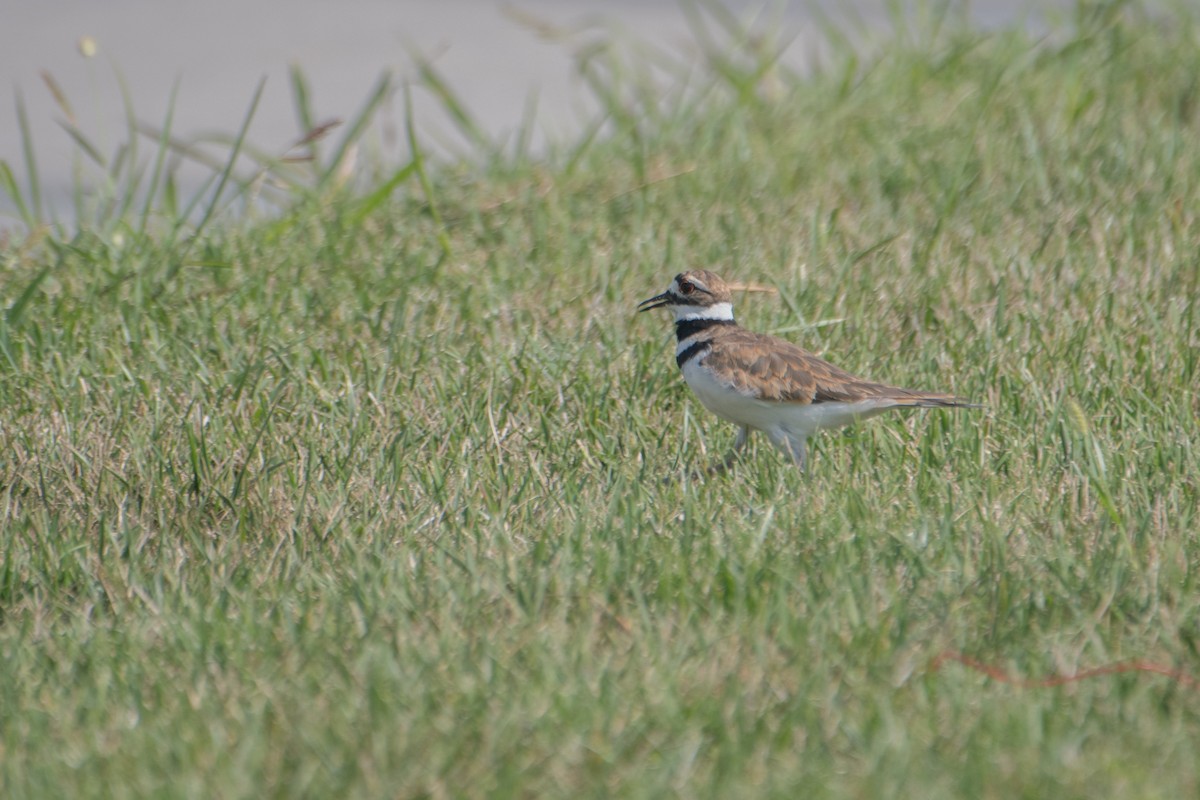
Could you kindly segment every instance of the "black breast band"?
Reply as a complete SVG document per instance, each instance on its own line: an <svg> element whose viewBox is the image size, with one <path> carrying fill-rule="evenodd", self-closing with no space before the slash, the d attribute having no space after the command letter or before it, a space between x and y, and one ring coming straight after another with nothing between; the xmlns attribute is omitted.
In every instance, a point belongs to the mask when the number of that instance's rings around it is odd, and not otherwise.
<svg viewBox="0 0 1200 800"><path fill-rule="evenodd" d="M677 355L676 359L678 367L682 369L687 362L711 350L711 342L705 340L701 340L693 343L686 348Z"/></svg>
<svg viewBox="0 0 1200 800"><path fill-rule="evenodd" d="M711 319L699 318L695 319L680 320L675 323L677 340L681 341L699 332L706 330L710 327L728 325L736 325L735 321L731 319Z"/></svg>

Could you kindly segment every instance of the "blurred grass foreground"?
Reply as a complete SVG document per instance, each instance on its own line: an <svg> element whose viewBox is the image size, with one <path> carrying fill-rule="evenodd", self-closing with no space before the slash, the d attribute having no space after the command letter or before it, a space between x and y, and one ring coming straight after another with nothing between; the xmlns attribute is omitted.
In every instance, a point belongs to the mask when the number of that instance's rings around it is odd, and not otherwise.
<svg viewBox="0 0 1200 800"><path fill-rule="evenodd" d="M982 33L935 18L859 51L830 31L820 68L797 76L715 5L692 13L713 35L684 73L652 52L598 46L579 65L605 114L579 141L541 155L487 140L431 67L423 77L477 148L466 161L429 158L410 119L411 159L398 168L347 166L380 97L403 91L386 80L367 94L362 116L326 134L295 74L301 130L294 153L266 157L234 131L202 192L183 198L170 177L183 147L166 121L150 133L131 113L129 146L110 158L77 129L80 154L109 179L107 193L82 193L77 225L53 221L38 195L35 148L0 172L23 227L0 242L0 778L4 797L1188 797L1200 792L1200 691L1172 677L1130 672L1045 689L1006 684L956 662L929 667L947 649L1021 676L1061 675L1137 658L1200 675L1200 374L1200 23L1182 11L1086 2L1042 36L1019 29ZM778 287L779 296L749 295L737 308L746 325L789 337L851 369L899 384L943 389L987 403L986 413L896 416L818 440L807 478L760 446L720 480L687 477L729 447L735 430L702 410L676 374L668 325L632 313L676 272L695 265Z"/></svg>

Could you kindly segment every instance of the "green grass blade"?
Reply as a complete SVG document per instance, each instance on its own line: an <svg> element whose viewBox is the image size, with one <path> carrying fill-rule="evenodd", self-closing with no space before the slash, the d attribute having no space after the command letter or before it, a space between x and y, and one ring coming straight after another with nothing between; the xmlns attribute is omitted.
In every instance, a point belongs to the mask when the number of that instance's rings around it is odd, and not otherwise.
<svg viewBox="0 0 1200 800"><path fill-rule="evenodd" d="M299 129L306 138L308 133L318 128L311 104L311 90L306 76L298 64L292 63L289 67L289 82L292 94L293 104ZM309 146L314 172L319 175L324 173L319 150L314 140Z"/></svg>
<svg viewBox="0 0 1200 800"><path fill-rule="evenodd" d="M538 103L538 95L535 87L527 96L522 116L522 120L514 140L512 153L515 161L522 162L528 160L532 157L531 150L531 145L537 123Z"/></svg>
<svg viewBox="0 0 1200 800"><path fill-rule="evenodd" d="M385 72L380 77L362 107L350 122L348 128L332 154L325 171L320 177L320 185L327 185L336 178L351 147L357 145L366 129L373 119L377 109L390 92L392 85L391 73Z"/></svg>
<svg viewBox="0 0 1200 800"><path fill-rule="evenodd" d="M415 61L422 86L432 92L444 110L470 145L481 154L490 153L494 146L489 138L467 110L464 104L429 60L418 56Z"/></svg>
<svg viewBox="0 0 1200 800"><path fill-rule="evenodd" d="M16 111L28 181L28 212L26 222L31 227L44 221L42 197L42 189L38 170L33 138L29 124L25 105L22 94L18 88L16 92Z"/></svg>
<svg viewBox="0 0 1200 800"><path fill-rule="evenodd" d="M76 127L78 124L77 119L73 109L65 93L57 81L48 70L41 70L39 74L53 98L66 117L69 124Z"/></svg>
<svg viewBox="0 0 1200 800"><path fill-rule="evenodd" d="M72 123L64 121L59 121L59 125L92 162L106 171L109 165L106 159L100 151L80 129Z"/></svg>
<svg viewBox="0 0 1200 800"><path fill-rule="evenodd" d="M125 169L121 170L115 160L113 166L117 173L112 175L112 183L116 192L115 205L110 222L114 223L125 220L136 199L141 186L141 180L144 170L139 161L138 133L139 129L131 93L127 82L123 74L118 68L113 67L122 100L123 117L125 122L126 138Z"/></svg>
<svg viewBox="0 0 1200 800"><path fill-rule="evenodd" d="M611 53L607 59L602 59L599 54L580 63L579 73L607 116L628 141L637 182L646 183L645 137L642 130L642 121L627 105L622 94L621 66ZM590 138L585 133L584 142Z"/></svg>
<svg viewBox="0 0 1200 800"><path fill-rule="evenodd" d="M356 226L383 204L399 186L405 182L417 172L417 165L415 159L400 169L395 171L390 178L371 193L357 202L348 217L349 225Z"/></svg>
<svg viewBox="0 0 1200 800"><path fill-rule="evenodd" d="M141 135L157 142L165 137L171 151L179 158L188 160L205 167L215 173L219 173L225 168L226 162L197 147L195 143L206 141L206 137L202 135L196 136L193 141L186 141L152 125L143 122L138 124L138 130ZM209 138L231 147L237 140L236 135L232 136L221 134Z"/></svg>
<svg viewBox="0 0 1200 800"><path fill-rule="evenodd" d="M175 222L173 227L176 233L188 224L195 216L219 178L219 174L212 174L195 191L187 201L181 212L171 215ZM175 179L171 177L169 193L174 199L174 204L178 206L178 186Z"/></svg>
<svg viewBox="0 0 1200 800"><path fill-rule="evenodd" d="M159 202L159 208L164 209L170 205L160 203L159 191L167 156L170 151L171 130L180 82L178 78L173 84L161 133L159 137L154 164L146 190L138 227L139 234L144 235L156 203ZM141 129L140 125L133 135L137 136Z"/></svg>
<svg viewBox="0 0 1200 800"><path fill-rule="evenodd" d="M165 218L173 220L172 231L178 231L180 227L180 220L178 198L178 189L174 170L168 166L164 175L161 199L161 210Z"/></svg>
<svg viewBox="0 0 1200 800"><path fill-rule="evenodd" d="M443 260L451 257L451 245L445 229L435 196L434 190L425 167L424 157L416 134L410 87L405 83L404 90L405 125L407 139L412 155L411 165L417 175L432 217L437 227L437 237Z"/></svg>
<svg viewBox="0 0 1200 800"><path fill-rule="evenodd" d="M266 150L245 140L241 146L241 156L245 161L252 162L256 168L251 174L234 172L230 179L244 192L253 184L269 174L271 181L268 185L271 189L283 187L286 195L307 190L310 184L310 178L306 171L302 171L298 164L289 162L286 157ZM237 136L218 132L209 132L195 135L188 143L193 151L198 149L198 145L207 144L218 146L223 152L227 152L237 144ZM224 163L220 162L220 169L224 169Z"/></svg>
<svg viewBox="0 0 1200 800"><path fill-rule="evenodd" d="M38 272L10 307L6 310L5 317L6 323L10 326L16 326L21 319L27 306L36 295L37 291L42 283L51 271L51 266L46 266Z"/></svg>
<svg viewBox="0 0 1200 800"><path fill-rule="evenodd" d="M0 160L0 186L16 207L18 214L28 229L32 230L36 226L37 222L25 200L24 196L9 165L6 161Z"/></svg>
<svg viewBox="0 0 1200 800"><path fill-rule="evenodd" d="M607 121L605 117L601 116L588 125L581 136L571 149L565 162L563 169L564 175L573 175L580 166L583 160L593 148L598 141Z"/></svg>
<svg viewBox="0 0 1200 800"><path fill-rule="evenodd" d="M188 250L196 242L213 217L219 205L225 188L234 172L235 165L242 151L242 146L254 117L266 83L265 77L259 81L246 114L236 136L232 147L211 197L189 241Z"/></svg>

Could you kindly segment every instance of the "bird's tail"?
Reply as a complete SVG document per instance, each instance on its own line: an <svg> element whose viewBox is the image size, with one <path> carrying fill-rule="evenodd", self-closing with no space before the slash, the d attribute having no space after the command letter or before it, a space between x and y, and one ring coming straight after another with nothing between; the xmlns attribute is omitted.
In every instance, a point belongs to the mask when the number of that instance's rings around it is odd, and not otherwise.
<svg viewBox="0 0 1200 800"><path fill-rule="evenodd" d="M927 408L985 408L983 404L975 403L965 399L946 394L917 392L908 392L903 395L892 398L901 406Z"/></svg>

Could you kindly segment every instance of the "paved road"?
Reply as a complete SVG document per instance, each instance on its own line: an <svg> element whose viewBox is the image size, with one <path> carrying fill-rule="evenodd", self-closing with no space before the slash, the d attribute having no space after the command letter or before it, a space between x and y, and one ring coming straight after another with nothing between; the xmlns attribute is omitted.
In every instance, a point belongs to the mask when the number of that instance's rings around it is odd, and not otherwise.
<svg viewBox="0 0 1200 800"><path fill-rule="evenodd" d="M318 118L351 117L383 70L412 79L414 50L429 57L489 134L500 137L520 127L531 92L537 96L536 141L570 140L594 108L573 69L573 54L602 25L672 49L684 49L692 39L677 0L229 0L187 3L156 0L0 0L0 83L12 88L0 97L0 155L24 181L24 162L13 100L18 89L26 101L44 187L56 208L66 211L76 147L55 121L63 116L39 76L43 70L51 74L71 101L82 128L109 154L125 138L116 68L124 75L138 118L155 124L164 120L174 82L179 82L174 129L184 139L204 131L233 132L243 118L258 80L266 75L266 89L251 131L251 140L269 151L280 151L298 136L287 77L288 64L300 64L310 79ZM889 26L888 0L806 0L769 3L761 18L797 37L785 60L800 66L812 57L822 14L865 32ZM973 3L968 12L974 23L987 28L1040 17L1030 7L1062 7L1066 0L989 0ZM451 128L432 99L417 92L415 113L426 138L452 142ZM725 0L742 16L762 8L763 0ZM85 35L96 43L96 56L84 59L77 46ZM10 204L0 196L0 228L11 226ZM399 161L404 148L402 138L385 144ZM403 113L396 102L384 117L398 123ZM575 32L564 39L546 36L545 28Z"/></svg>

